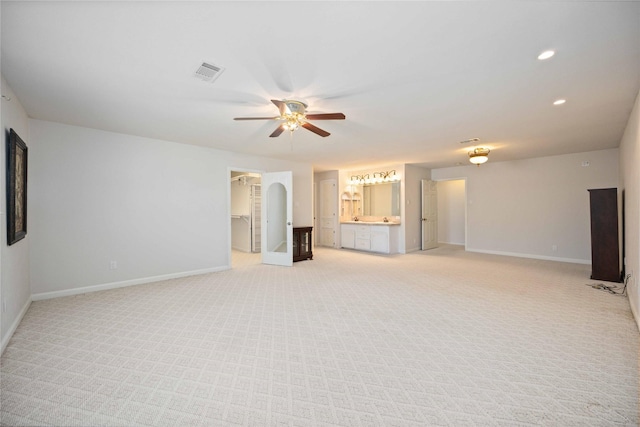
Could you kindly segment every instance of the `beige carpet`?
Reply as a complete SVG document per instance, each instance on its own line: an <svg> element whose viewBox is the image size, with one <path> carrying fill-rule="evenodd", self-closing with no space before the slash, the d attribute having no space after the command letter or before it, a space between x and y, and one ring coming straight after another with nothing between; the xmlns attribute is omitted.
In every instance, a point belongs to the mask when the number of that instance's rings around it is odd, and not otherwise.
<svg viewBox="0 0 640 427"><path fill-rule="evenodd" d="M1 359L1 425L113 426L411 426L415 425L482 426L638 426L638 359L639 335L626 298L590 288L589 266L466 253L450 246L426 252L387 257L316 247L313 261L303 261L286 268L244 262L242 267L219 273L33 303Z"/></svg>

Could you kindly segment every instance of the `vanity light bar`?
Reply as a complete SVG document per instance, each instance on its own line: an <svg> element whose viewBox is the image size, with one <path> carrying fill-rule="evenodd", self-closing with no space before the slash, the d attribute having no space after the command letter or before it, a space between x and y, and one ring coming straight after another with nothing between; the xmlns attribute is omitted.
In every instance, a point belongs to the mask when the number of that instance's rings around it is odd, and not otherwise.
<svg viewBox="0 0 640 427"><path fill-rule="evenodd" d="M367 184L374 184L392 182L401 180L400 179L395 170L388 171L382 172L377 172L373 173L373 178L369 174L357 175L351 176L348 184L352 185Z"/></svg>

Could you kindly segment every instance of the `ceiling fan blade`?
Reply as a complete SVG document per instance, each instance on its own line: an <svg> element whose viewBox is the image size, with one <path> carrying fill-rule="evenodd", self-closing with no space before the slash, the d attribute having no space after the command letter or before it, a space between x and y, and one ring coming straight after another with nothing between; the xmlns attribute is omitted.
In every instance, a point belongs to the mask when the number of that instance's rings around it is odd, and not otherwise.
<svg viewBox="0 0 640 427"><path fill-rule="evenodd" d="M346 116L342 113L327 113L323 114L306 114L306 119L313 120L342 120L346 118Z"/></svg>
<svg viewBox="0 0 640 427"><path fill-rule="evenodd" d="M329 136L331 134L307 122L306 122L302 124L302 127L315 133L320 136L325 137Z"/></svg>
<svg viewBox="0 0 640 427"><path fill-rule="evenodd" d="M273 137L277 137L285 130L284 125L285 124L281 124L271 135L268 136Z"/></svg>
<svg viewBox="0 0 640 427"><path fill-rule="evenodd" d="M248 120L276 120L280 118L279 116L275 117L245 117L235 118L233 119L237 121Z"/></svg>

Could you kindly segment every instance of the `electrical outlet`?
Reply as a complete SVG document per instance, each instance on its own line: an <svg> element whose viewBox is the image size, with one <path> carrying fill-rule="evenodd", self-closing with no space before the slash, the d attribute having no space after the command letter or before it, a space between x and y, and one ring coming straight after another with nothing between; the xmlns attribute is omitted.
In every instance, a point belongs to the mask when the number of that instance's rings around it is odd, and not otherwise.
<svg viewBox="0 0 640 427"><path fill-rule="evenodd" d="M557 252L558 248L557 245L553 244L555 245L552 245L552 250L553 252Z"/></svg>
<svg viewBox="0 0 640 427"><path fill-rule="evenodd" d="M110 261L110 270L114 270L118 269L118 266L117 261Z"/></svg>
<svg viewBox="0 0 640 427"><path fill-rule="evenodd" d="M2 303L2 312L5 313L7 308L6 301L7 300L3 298Z"/></svg>

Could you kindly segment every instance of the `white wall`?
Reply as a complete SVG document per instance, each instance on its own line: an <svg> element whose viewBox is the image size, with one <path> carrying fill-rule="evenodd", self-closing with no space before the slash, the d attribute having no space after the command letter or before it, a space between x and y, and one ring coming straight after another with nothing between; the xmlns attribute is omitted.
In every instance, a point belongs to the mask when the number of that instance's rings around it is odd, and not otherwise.
<svg viewBox="0 0 640 427"><path fill-rule="evenodd" d="M29 273L29 252L32 233L31 226L32 213L33 209L32 204L31 184L32 172L29 166L28 172L27 205L27 236L11 246L7 246L6 211L6 197L0 197L0 211L2 212L0 224L0 260L1 294L0 298L2 350L6 345L10 336L24 314L30 302ZM6 165L6 146L9 129L13 128L28 146L30 156L33 149L28 127L28 118L23 107L4 78L1 76L1 93L11 100L2 99L1 114L3 133L2 139L1 164ZM0 175L0 187L4 193L6 187L5 165Z"/></svg>
<svg viewBox="0 0 640 427"><path fill-rule="evenodd" d="M437 183L437 200L438 222L438 242L443 243L461 245L465 245L465 208L466 204L465 191L465 180L446 180Z"/></svg>
<svg viewBox="0 0 640 427"><path fill-rule="evenodd" d="M110 286L229 268L229 170L259 170L266 171L291 170L293 174L294 227L312 225L312 167L308 165L250 156L206 148L30 119L31 137L37 149L31 153L30 170L33 174L30 188L35 215L31 217L32 232L31 258L31 288L34 298L62 295L66 291L77 292L78 288L100 285ZM110 269L110 261L117 261L118 269Z"/></svg>
<svg viewBox="0 0 640 427"><path fill-rule="evenodd" d="M467 177L467 250L575 262L590 263L591 257L588 189L618 187L618 149L605 150L507 162L489 162L479 167L473 165L432 170L432 179L438 180ZM589 161L590 167L581 166L583 161ZM551 249L555 244L557 251Z"/></svg>
<svg viewBox="0 0 640 427"><path fill-rule="evenodd" d="M631 276L628 282L628 292L630 304L639 328L640 328L640 293L638 287L638 275L640 271L640 163L640 93L636 99L635 105L631 114L620 145L620 152L621 186L625 194L625 242L626 274Z"/></svg>
<svg viewBox="0 0 640 427"><path fill-rule="evenodd" d="M27 115L23 107L4 78L0 75L1 85L1 93L11 100L2 99L1 103L0 112L3 132L2 137L2 147L0 156L2 168L0 175L0 188L3 195L0 199L0 241L0 307L1 315L0 319L1 345L3 351L9 339L32 300L29 284L29 253L33 232L32 228L33 208L31 157L34 145L30 138ZM28 150L27 225L27 233L26 237L10 246L7 245L7 226L5 189L6 185L6 148L8 133L12 127L27 145Z"/></svg>
<svg viewBox="0 0 640 427"><path fill-rule="evenodd" d="M232 215L251 215L251 183L243 184L242 180L232 181L230 186L231 194L231 211Z"/></svg>

